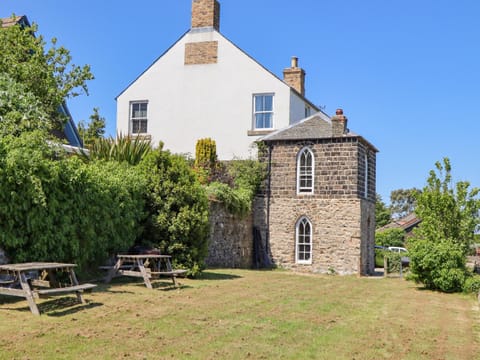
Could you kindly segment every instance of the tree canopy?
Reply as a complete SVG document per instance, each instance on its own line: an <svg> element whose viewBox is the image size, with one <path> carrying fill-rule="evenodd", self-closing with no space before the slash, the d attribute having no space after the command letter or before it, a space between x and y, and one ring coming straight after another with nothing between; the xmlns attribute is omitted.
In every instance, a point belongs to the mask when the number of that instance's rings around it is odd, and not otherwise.
<svg viewBox="0 0 480 360"><path fill-rule="evenodd" d="M59 111L60 105L67 99L84 93L88 94L87 81L93 79L89 65L78 66L71 63L72 58L69 51L62 46L57 46L57 40L53 38L49 47L41 35L35 35L37 27L34 23L32 27L24 27L17 25L4 28L0 28L0 74L2 74L0 81L0 94L24 94L22 97L10 96L7 100L0 103L0 115L3 120L15 121L22 120L25 126L36 123L39 128L46 126L60 128L66 119ZM26 107L29 111L24 113ZM21 119L19 113L24 115Z"/></svg>
<svg viewBox="0 0 480 360"><path fill-rule="evenodd" d="M376 215L376 227L379 228L387 224L391 221L391 214L390 210L383 201L381 196L378 194L376 194L375 217Z"/></svg>
<svg viewBox="0 0 480 360"><path fill-rule="evenodd" d="M403 217L411 213L415 210L416 204L416 197L420 190L416 188L409 189L399 189L391 191L390 198L390 211L393 218L398 219Z"/></svg>
<svg viewBox="0 0 480 360"><path fill-rule="evenodd" d="M83 143L84 147L91 148L97 139L103 138L105 131L105 118L101 116L99 112L99 108L96 107L92 110L94 111L92 115L90 115L90 121L87 123L83 120L78 123L78 130Z"/></svg>
<svg viewBox="0 0 480 360"><path fill-rule="evenodd" d="M436 171L431 171L425 187L416 197L417 204L415 212L422 221L409 242L411 278L417 282L423 283L427 288L449 292L461 290L469 275L466 269L466 256L474 239L474 233L479 224L479 218L480 200L478 196L480 189L470 187L469 181L461 181L453 185L449 158L444 158L442 163L436 162Z"/></svg>

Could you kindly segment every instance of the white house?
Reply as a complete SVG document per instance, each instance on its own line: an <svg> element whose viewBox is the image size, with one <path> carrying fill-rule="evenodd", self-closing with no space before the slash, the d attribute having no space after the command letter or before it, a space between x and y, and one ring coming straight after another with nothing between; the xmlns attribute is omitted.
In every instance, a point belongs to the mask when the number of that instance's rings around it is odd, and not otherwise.
<svg viewBox="0 0 480 360"><path fill-rule="evenodd" d="M256 154L251 146L259 137L296 122L320 110L304 97L304 86L305 72L299 67L297 58L292 58L291 67L284 69L284 80L280 79L239 48L219 32L220 6L217 0L192 0L191 29L186 33L123 91L117 98L117 133L150 137L155 145L162 141L165 148L175 153L189 153L194 155L195 145L198 139L210 137L216 141L219 159L246 158Z"/></svg>

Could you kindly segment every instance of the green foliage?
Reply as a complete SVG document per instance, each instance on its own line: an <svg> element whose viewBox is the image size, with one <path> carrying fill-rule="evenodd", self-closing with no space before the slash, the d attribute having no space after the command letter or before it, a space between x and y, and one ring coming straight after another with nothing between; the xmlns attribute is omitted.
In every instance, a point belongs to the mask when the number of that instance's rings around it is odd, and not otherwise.
<svg viewBox="0 0 480 360"><path fill-rule="evenodd" d="M148 196L147 210L149 214L142 237L142 242L157 247L164 253L172 254L175 264L189 269L189 275L196 276L204 267L204 260L207 254L209 233L208 212L208 202L205 192L185 158L178 155L173 155L159 148L149 153L138 166L140 170L148 180L147 196Z"/></svg>
<svg viewBox="0 0 480 360"><path fill-rule="evenodd" d="M31 105L37 107L42 114L46 114L57 126L61 126L65 120L58 110L63 101L67 98L76 96L83 92L88 93L86 82L94 78L88 65L81 67L70 63L72 59L68 50L63 47L56 47L56 39L52 39L51 44L49 48L41 35L33 36L37 28L34 24L31 28L23 28L19 26L13 26L5 28L0 28L0 73L9 77L9 81L21 85L31 97L36 99ZM31 117L29 121L40 120L42 118Z"/></svg>
<svg viewBox="0 0 480 360"><path fill-rule="evenodd" d="M463 290L465 293L469 293L480 294L480 276L478 275L473 274L473 275L467 277L464 283Z"/></svg>
<svg viewBox="0 0 480 360"><path fill-rule="evenodd" d="M380 195L376 194L375 214L376 220L376 228L379 228L387 224L391 221L391 215L390 211L383 201Z"/></svg>
<svg viewBox="0 0 480 360"><path fill-rule="evenodd" d="M148 155L152 149L151 140L147 140L141 137L132 137L119 134L116 139L111 137L107 138L97 138L91 146L88 153L82 153L82 157L85 161L98 160L102 160L122 162L126 162L132 165L136 165L140 163L142 159Z"/></svg>
<svg viewBox="0 0 480 360"><path fill-rule="evenodd" d="M231 184L224 182L214 181L207 185L206 189L208 196L211 201L217 201L222 202L229 211L233 214L244 216L250 212L254 196L260 188L262 181L266 178L266 173L264 164L254 160L232 160L226 164L226 171L228 175L221 177L231 179Z"/></svg>
<svg viewBox="0 0 480 360"><path fill-rule="evenodd" d="M413 280L418 283L422 283L426 288L446 292L452 292L461 291L467 275L465 263L465 258L462 247L459 243L449 239L440 239L433 241L426 239L417 239L410 243L409 252L411 273L409 279Z"/></svg>
<svg viewBox="0 0 480 360"><path fill-rule="evenodd" d="M211 182L206 188L207 195L210 201L217 201L223 203L230 213L242 216L248 214L251 208L251 204L252 200L251 196L251 192L244 188L235 189L231 188L228 184L217 182Z"/></svg>
<svg viewBox="0 0 480 360"><path fill-rule="evenodd" d="M105 131L105 118L99 115L99 108L94 108L94 113L90 116L90 120L87 125L83 120L79 122L78 127L78 131L82 140L84 147L91 148L97 139L103 138Z"/></svg>
<svg viewBox="0 0 480 360"><path fill-rule="evenodd" d="M449 239L459 244L466 255L474 239L474 233L478 226L480 221L479 217L480 201L478 197L480 189L476 188L469 189L470 184L464 180L452 185L451 167L449 159L445 157L443 165L439 162L435 164L439 175L432 170L428 179L427 185L422 192L417 195L417 203L416 214L423 221L415 232L415 237L435 241L442 239Z"/></svg>
<svg viewBox="0 0 480 360"><path fill-rule="evenodd" d="M396 219L401 218L415 211L416 203L416 198L421 191L415 187L410 189L400 189L392 191L390 195L390 203L391 201L390 210L391 216Z"/></svg>
<svg viewBox="0 0 480 360"><path fill-rule="evenodd" d="M210 169L214 168L217 161L216 142L210 138L205 138L203 139L199 139L196 144L196 148L195 167L200 168Z"/></svg>
<svg viewBox="0 0 480 360"><path fill-rule="evenodd" d="M21 133L27 131L40 130L47 131L53 127L47 112L42 107L40 102L28 89L25 85L16 82L7 74L0 74L0 136L12 135L17 136Z"/></svg>
<svg viewBox="0 0 480 360"><path fill-rule="evenodd" d="M386 246L384 247L392 246L403 247L404 245L405 232L401 229L397 228L391 228L393 229L388 229L381 231L376 231L375 236L375 244L381 246Z"/></svg>
<svg viewBox="0 0 480 360"><path fill-rule="evenodd" d="M139 225L145 216L144 211L145 201L144 197L145 179L125 164L111 163L94 163L86 164L75 157L65 157L61 148L54 148L46 143L43 133L38 132L26 132L17 137L9 136L0 138L0 235L0 247L4 249L14 262L33 261L60 261L77 263L82 270L91 265L103 262L108 255L129 247L133 244L140 231Z"/></svg>
<svg viewBox="0 0 480 360"><path fill-rule="evenodd" d="M403 254L386 250L385 250L381 252L383 252L383 256L387 259L387 273L396 273L400 272L402 255Z"/></svg>
<svg viewBox="0 0 480 360"><path fill-rule="evenodd" d="M414 236L409 241L409 250L411 261L410 267L412 272L411 278L417 282L422 283L428 288L449 292L460 291L467 276L465 264L467 254L474 238L474 232L479 222L480 201L476 197L480 189L474 188L469 190L469 183L461 181L452 186L450 161L445 157L443 165L439 162L436 163L437 172L432 170L423 191L417 194L417 201L416 214L423 221L414 232Z"/></svg>

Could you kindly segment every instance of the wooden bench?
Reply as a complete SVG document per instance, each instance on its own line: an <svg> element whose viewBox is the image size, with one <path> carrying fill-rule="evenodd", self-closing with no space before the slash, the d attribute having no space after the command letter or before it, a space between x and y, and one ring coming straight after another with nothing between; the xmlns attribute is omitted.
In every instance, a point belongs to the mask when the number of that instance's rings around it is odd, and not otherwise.
<svg viewBox="0 0 480 360"><path fill-rule="evenodd" d="M97 286L96 284L86 283L84 284L77 285L71 286L58 288L38 289L34 290L34 293L36 293L39 295L47 296L51 296L63 294L73 292L83 292L84 290L88 290L92 289Z"/></svg>
<svg viewBox="0 0 480 360"><path fill-rule="evenodd" d="M179 269L175 270L165 271L160 271L154 272L156 271L149 272L149 274L157 276L167 276L171 277L175 287L178 287L178 284L176 280L176 277L180 275L185 275L187 272L187 270L183 269Z"/></svg>

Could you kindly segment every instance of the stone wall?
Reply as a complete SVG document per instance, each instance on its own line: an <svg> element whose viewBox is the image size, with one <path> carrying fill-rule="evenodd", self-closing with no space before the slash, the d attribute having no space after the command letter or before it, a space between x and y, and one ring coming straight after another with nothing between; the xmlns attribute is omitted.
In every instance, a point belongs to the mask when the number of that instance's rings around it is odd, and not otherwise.
<svg viewBox="0 0 480 360"><path fill-rule="evenodd" d="M343 274L368 274L374 272L375 180L375 151L357 138L346 138L311 141L293 141L274 144L272 152L268 237L272 258L276 265L301 271L328 273L332 272ZM314 152L315 161L314 192L297 194L296 171L297 154L306 145ZM312 264L297 264L295 257L295 231L297 222L303 215L312 223ZM368 160L368 191L365 195L365 153ZM262 209L260 205L255 207L256 211Z"/></svg>
<svg viewBox="0 0 480 360"><path fill-rule="evenodd" d="M210 208L210 226L211 232L208 251L208 256L206 260L207 266L214 267L243 268L251 268L253 256L253 219L251 214L243 218L229 213L221 203L211 203Z"/></svg>

